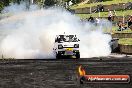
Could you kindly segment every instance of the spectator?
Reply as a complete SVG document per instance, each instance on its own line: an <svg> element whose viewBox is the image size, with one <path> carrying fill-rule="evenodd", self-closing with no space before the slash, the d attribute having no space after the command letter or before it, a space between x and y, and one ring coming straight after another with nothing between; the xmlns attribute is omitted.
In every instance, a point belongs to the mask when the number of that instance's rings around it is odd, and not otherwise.
<svg viewBox="0 0 132 88"><path fill-rule="evenodd" d="M104 7L101 3L99 8L100 10L100 12L102 12L104 11Z"/></svg>
<svg viewBox="0 0 132 88"><path fill-rule="evenodd" d="M108 20L111 21L112 21L112 15L113 17L112 11L109 11L108 16Z"/></svg>
<svg viewBox="0 0 132 88"><path fill-rule="evenodd" d="M99 5L97 5L96 12L100 12L100 8Z"/></svg>
<svg viewBox="0 0 132 88"><path fill-rule="evenodd" d="M116 16L116 13L114 9L112 17L112 21L114 21Z"/></svg>
<svg viewBox="0 0 132 88"><path fill-rule="evenodd" d="M90 18L88 20L89 22L94 23L94 19L91 15Z"/></svg>
<svg viewBox="0 0 132 88"><path fill-rule="evenodd" d="M94 19L96 20L96 24L97 26L100 22L100 19L98 18Z"/></svg>
<svg viewBox="0 0 132 88"><path fill-rule="evenodd" d="M128 28L131 28L132 24L132 15L131 15L128 20Z"/></svg>
<svg viewBox="0 0 132 88"><path fill-rule="evenodd" d="M132 30L132 24L129 28Z"/></svg>
<svg viewBox="0 0 132 88"><path fill-rule="evenodd" d="M123 22L119 21L118 26L119 27L118 31L122 31L126 29L127 29L127 28Z"/></svg>

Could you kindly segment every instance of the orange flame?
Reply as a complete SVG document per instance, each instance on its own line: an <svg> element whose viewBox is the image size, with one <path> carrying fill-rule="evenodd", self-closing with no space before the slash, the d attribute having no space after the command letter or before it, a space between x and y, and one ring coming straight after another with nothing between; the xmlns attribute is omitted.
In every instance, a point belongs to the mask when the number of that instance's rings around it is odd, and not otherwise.
<svg viewBox="0 0 132 88"><path fill-rule="evenodd" d="M83 70L82 66L79 66L78 71L79 71L79 75L82 76L84 76L86 73L84 69Z"/></svg>

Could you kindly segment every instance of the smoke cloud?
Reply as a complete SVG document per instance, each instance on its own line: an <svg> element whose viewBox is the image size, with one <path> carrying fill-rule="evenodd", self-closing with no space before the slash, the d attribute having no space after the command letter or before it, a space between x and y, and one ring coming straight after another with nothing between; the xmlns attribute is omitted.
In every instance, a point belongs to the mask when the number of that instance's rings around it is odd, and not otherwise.
<svg viewBox="0 0 132 88"><path fill-rule="evenodd" d="M6 58L27 59L38 59L55 58L55 56L53 52L53 46L55 38L56 35L65 33L68 34L76 34L80 40L80 53L82 58L88 57L86 58L95 57L106 56L110 54L111 50L109 44L111 37L110 35L104 34L102 30L107 28L109 26L110 28L111 24L108 21L101 19L99 25L97 26L87 22L84 22L80 21L80 18L72 14L61 8L59 8L39 9L37 5L32 5L30 9L27 11L24 3L23 3L19 5L15 4L12 4L4 9L3 11L4 15L6 13L10 13L12 14L8 17L4 18L0 20L0 34L1 32L0 39L0 49L1 55L2 55Z"/></svg>

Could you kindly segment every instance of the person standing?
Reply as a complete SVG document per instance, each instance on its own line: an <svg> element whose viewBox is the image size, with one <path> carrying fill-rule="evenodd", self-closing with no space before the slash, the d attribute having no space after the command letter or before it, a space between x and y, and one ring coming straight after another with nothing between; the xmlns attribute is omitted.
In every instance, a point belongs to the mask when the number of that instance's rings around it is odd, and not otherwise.
<svg viewBox="0 0 132 88"><path fill-rule="evenodd" d="M128 20L128 28L132 29L132 15L131 15Z"/></svg>
<svg viewBox="0 0 132 88"><path fill-rule="evenodd" d="M94 17L93 19L92 14L88 20L89 22L94 23Z"/></svg>
<svg viewBox="0 0 132 88"><path fill-rule="evenodd" d="M111 21L112 21L112 15L113 17L112 11L109 11L108 16L108 20Z"/></svg>

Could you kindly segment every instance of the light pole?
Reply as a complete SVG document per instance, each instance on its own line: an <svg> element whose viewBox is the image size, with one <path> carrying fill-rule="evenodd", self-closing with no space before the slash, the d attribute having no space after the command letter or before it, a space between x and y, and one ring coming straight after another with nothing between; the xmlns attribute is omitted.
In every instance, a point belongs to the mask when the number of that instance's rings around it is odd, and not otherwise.
<svg viewBox="0 0 132 88"><path fill-rule="evenodd" d="M99 11L99 19L100 17L100 9Z"/></svg>
<svg viewBox="0 0 132 88"><path fill-rule="evenodd" d="M34 2L34 0L31 0L31 4L35 3Z"/></svg>
<svg viewBox="0 0 132 88"><path fill-rule="evenodd" d="M46 0L41 0L40 7L41 8L43 8L44 4L44 1Z"/></svg>
<svg viewBox="0 0 132 88"><path fill-rule="evenodd" d="M125 23L125 16L124 18L125 10L125 4L123 4L124 9L123 12L123 23Z"/></svg>
<svg viewBox="0 0 132 88"><path fill-rule="evenodd" d="M99 15L99 19L100 17L100 8L98 6Z"/></svg>
<svg viewBox="0 0 132 88"><path fill-rule="evenodd" d="M92 7L90 5L90 15L92 11L91 10Z"/></svg>

